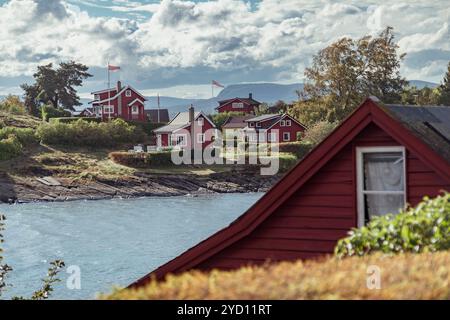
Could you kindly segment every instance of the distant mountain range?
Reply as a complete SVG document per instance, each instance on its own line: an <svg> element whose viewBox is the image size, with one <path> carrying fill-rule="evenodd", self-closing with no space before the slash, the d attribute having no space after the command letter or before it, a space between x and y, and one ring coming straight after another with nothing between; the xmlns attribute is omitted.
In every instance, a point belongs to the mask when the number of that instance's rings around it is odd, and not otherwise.
<svg viewBox="0 0 450 320"><path fill-rule="evenodd" d="M213 113L218 105L218 101L224 100L237 97L248 97L251 92L254 99L258 101L270 104L274 103L280 99L288 103L297 100L297 91L303 90L303 83L287 84L261 83L250 83L248 84L239 84L229 85L221 91L217 97L206 99L188 99L165 96L160 96L160 102L161 108L168 108L171 116L179 112L188 110L187 109L192 103L196 109L201 110L208 114ZM435 88L440 84L419 80L409 80L410 86L414 86L420 89L426 87ZM148 100L146 103L146 109L153 109L157 107L157 96L147 96ZM89 99L80 99L84 106L76 108L80 110L88 106Z"/></svg>

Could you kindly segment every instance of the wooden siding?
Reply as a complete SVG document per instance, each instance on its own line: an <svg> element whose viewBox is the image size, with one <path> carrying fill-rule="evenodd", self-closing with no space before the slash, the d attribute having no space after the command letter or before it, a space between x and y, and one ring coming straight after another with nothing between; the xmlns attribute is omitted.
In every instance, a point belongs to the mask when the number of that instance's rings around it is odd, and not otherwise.
<svg viewBox="0 0 450 320"><path fill-rule="evenodd" d="M307 259L315 258L332 253L338 239L345 237L348 231L357 225L355 151L358 146L392 146L401 145L388 134L374 124L370 124L350 143L345 147L329 162L251 233L245 237L199 264L196 269L208 269L215 268L228 269L250 264L258 264L268 261ZM413 154L407 150L406 168L407 172L407 201L414 206L425 195L435 196L441 189L450 190L450 184L441 178Z"/></svg>

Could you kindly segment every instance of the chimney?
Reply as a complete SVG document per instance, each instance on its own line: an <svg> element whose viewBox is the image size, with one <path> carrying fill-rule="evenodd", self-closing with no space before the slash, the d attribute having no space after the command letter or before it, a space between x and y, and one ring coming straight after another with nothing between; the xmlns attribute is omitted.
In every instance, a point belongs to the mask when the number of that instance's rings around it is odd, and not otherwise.
<svg viewBox="0 0 450 320"><path fill-rule="evenodd" d="M189 108L189 122L192 124L194 121L194 108L192 104L191 104Z"/></svg>
<svg viewBox="0 0 450 320"><path fill-rule="evenodd" d="M249 93L249 99L252 99L252 93Z"/></svg>
<svg viewBox="0 0 450 320"><path fill-rule="evenodd" d="M117 81L117 92L118 92L122 89L121 82L122 81Z"/></svg>

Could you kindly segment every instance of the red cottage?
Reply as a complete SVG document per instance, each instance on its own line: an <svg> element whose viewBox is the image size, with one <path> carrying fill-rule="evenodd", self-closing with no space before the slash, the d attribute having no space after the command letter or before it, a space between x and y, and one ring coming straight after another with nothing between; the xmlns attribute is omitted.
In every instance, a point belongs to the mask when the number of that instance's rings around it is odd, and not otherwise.
<svg viewBox="0 0 450 320"><path fill-rule="evenodd" d="M219 113L228 112L241 112L245 114L255 114L255 109L257 109L261 103L253 99L251 92L248 98L235 98L219 101L219 105L216 109Z"/></svg>
<svg viewBox="0 0 450 320"><path fill-rule="evenodd" d="M129 121L148 121L144 111L144 104L147 99L135 89L130 86L121 87L121 82L118 80L116 88L109 89L93 92L94 100L90 102L94 110L95 115L105 121L110 119L119 118Z"/></svg>
<svg viewBox="0 0 450 320"><path fill-rule="evenodd" d="M191 106L188 112L179 112L167 125L154 130L157 138L157 148L177 147L184 148L191 146L191 141L190 136L194 135L195 139L194 144L201 144L202 148L204 148L211 143L216 135L214 132L216 127L212 121L202 112L195 112L194 108Z"/></svg>
<svg viewBox="0 0 450 320"><path fill-rule="evenodd" d="M297 141L300 135L305 131L306 127L288 114L268 114L244 120L247 124L243 131L247 132L249 140L252 142L290 142Z"/></svg>
<svg viewBox="0 0 450 320"><path fill-rule="evenodd" d="M425 195L436 196L442 190L450 190L450 107L427 107L392 105L384 105L375 98L369 98L337 128L255 204L232 224L131 285L141 286L150 280L151 276L161 279L168 273L177 273L191 269L208 270L214 268L229 269L251 264L260 264L266 261L309 259L332 253L338 239L345 237L350 228L363 225L374 216L395 212L408 204L415 206Z"/></svg>

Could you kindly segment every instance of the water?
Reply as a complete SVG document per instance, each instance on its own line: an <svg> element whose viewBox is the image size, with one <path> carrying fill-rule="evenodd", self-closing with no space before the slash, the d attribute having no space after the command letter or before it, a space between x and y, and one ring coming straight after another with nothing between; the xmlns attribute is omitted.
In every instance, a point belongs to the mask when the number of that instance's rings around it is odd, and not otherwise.
<svg viewBox="0 0 450 320"><path fill-rule="evenodd" d="M45 275L50 261L57 259L65 260L66 266L73 265L79 266L81 270L81 290L67 290L66 281L69 275L64 269L60 277L63 281L56 285L52 298L61 299L90 299L100 292L109 292L114 285L124 286L129 284L226 226L250 207L262 194L229 194L192 197L151 198L121 200L80 201L60 203L40 203L13 205L0 205L0 211L7 216L3 260L15 269L8 277L8 283L14 284L4 297L19 295L29 296L34 290L39 288L41 278Z"/></svg>

